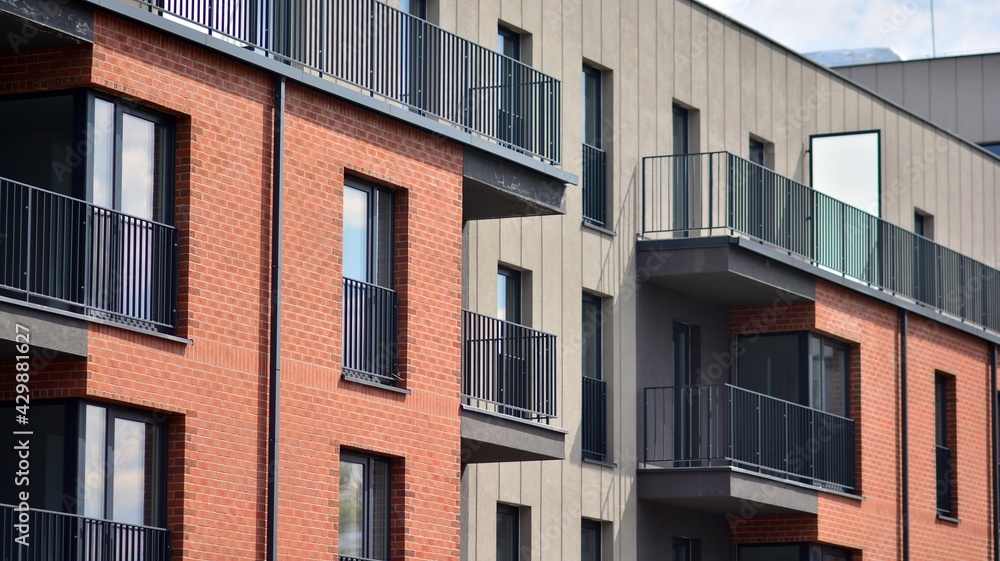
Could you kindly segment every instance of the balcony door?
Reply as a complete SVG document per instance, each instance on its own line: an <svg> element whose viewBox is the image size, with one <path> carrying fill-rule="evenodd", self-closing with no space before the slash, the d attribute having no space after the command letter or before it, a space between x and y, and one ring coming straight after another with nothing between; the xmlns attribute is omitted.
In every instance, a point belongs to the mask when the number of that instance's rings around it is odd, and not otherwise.
<svg viewBox="0 0 1000 561"><path fill-rule="evenodd" d="M672 230L686 230L690 227L691 203L690 183L691 179L690 158L686 157L690 152L690 115L689 110L677 105L673 105L673 155L678 157L673 158L674 166L672 173L672 190L671 194L672 206Z"/></svg>
<svg viewBox="0 0 1000 561"><path fill-rule="evenodd" d="M501 25L498 29L497 51L505 57L500 59L498 71L498 140L517 146L522 146L524 125L522 112L520 107L522 95L521 89L524 81L519 63L522 59L521 44L521 35L517 32Z"/></svg>
<svg viewBox="0 0 1000 561"><path fill-rule="evenodd" d="M497 378L498 387L496 394L501 405L499 411L505 414L522 417L526 416L529 403L529 390L525 342L527 331L522 325L522 275L520 271L501 266L498 270L497 279L497 317L504 322L500 328L504 332L499 335L498 363L500 368Z"/></svg>

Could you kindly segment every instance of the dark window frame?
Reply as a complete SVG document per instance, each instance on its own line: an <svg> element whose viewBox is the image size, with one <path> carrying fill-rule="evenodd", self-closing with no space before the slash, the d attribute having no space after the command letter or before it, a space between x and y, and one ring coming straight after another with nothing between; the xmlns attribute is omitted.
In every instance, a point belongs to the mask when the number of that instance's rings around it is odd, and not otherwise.
<svg viewBox="0 0 1000 561"><path fill-rule="evenodd" d="M603 525L600 521L588 519L583 519L581 525L581 561L601 561L603 557L603 549L602 539ZM586 543L586 537L588 533L591 533L594 543L594 552L592 558L583 558L583 543Z"/></svg>
<svg viewBox="0 0 1000 561"><path fill-rule="evenodd" d="M519 325L523 325L524 314L523 297L523 286L524 278L521 271L507 266L499 265L497 270L498 286L498 300L497 315L501 315L500 311L499 294L499 280L503 277L506 291L504 295L504 302L505 306L503 319L508 322Z"/></svg>
<svg viewBox="0 0 1000 561"><path fill-rule="evenodd" d="M751 549L780 548L798 549L798 561L815 561L817 554L820 561L824 560L828 556L834 556L844 561L850 561L852 558L852 553L849 549L824 544L820 544L809 542L789 542L787 543L770 543L748 544L740 544L738 547L737 559L742 560L742 551Z"/></svg>
<svg viewBox="0 0 1000 561"><path fill-rule="evenodd" d="M957 518L957 494L955 471L955 448L957 433L956 421L957 417L956 386L956 377L942 372L936 372L934 377L935 441L935 461L936 507L938 515L951 518Z"/></svg>
<svg viewBox="0 0 1000 561"><path fill-rule="evenodd" d="M359 451L343 450L339 461L363 465L364 475L363 522L362 537L362 558L380 561L386 561L391 557L392 549L392 526L391 522L393 479L392 461L385 457L370 455ZM378 483L374 474L376 463L383 464L386 471L385 487L384 492L385 500L383 506L385 513L384 527L385 531L384 537L386 549L384 559L379 559L374 552L375 512L374 497L376 493L375 487Z"/></svg>
<svg viewBox="0 0 1000 561"><path fill-rule="evenodd" d="M497 561L519 561L520 557L521 541L520 533L521 517L521 508L517 506L503 503L497 503L497 522L496 527L497 549ZM505 553L500 551L500 532L501 528L500 521L503 516L510 518L512 531L511 539L513 550Z"/></svg>

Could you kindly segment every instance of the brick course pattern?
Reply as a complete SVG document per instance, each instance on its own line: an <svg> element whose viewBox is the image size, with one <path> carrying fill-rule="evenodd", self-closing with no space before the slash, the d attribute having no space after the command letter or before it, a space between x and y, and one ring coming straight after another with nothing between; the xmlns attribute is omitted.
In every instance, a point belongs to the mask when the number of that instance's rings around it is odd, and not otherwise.
<svg viewBox="0 0 1000 561"><path fill-rule="evenodd" d="M342 449L379 454L392 460L392 559L458 559L460 526L460 374L462 179L462 147L298 85L287 85L281 429L279 555L288 559L336 559L338 544L339 457ZM6 55L1 73L4 94L88 87L176 116L176 224L180 232L180 336L193 340L190 345L98 324L89 325L89 359L55 359L37 375L36 398L82 396L169 413L168 526L174 533L174 559L262 559L264 555L268 357L273 80L267 74L188 43L97 10L93 45ZM400 296L400 368L407 395L341 379L343 184L352 175L396 190L395 286ZM12 379L4 378L0 397L11 399Z"/></svg>
<svg viewBox="0 0 1000 561"><path fill-rule="evenodd" d="M854 560L887 561L900 559L902 550L900 378L900 325L898 309L834 284L816 281L816 302L783 305L777 310L769 306L734 308L730 315L730 328L733 333L773 332L807 330L822 333L851 345L851 412L856 422L858 494L863 500L820 491L818 516L752 516L730 520L733 543L757 543L803 541L825 543L855 550ZM910 554L912 559L991 559L992 553L990 406L990 347L985 341L909 313L907 339L909 435ZM955 376L956 410L954 477L958 523L938 519L936 507L936 483L934 377L936 372Z"/></svg>

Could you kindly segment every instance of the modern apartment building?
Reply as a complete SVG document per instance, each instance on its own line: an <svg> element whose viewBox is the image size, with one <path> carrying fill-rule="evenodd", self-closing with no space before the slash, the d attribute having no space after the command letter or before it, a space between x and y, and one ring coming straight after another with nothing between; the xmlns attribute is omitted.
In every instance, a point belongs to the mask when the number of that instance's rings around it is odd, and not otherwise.
<svg viewBox="0 0 1000 561"><path fill-rule="evenodd" d="M14 484L0 487L0 558L165 560L169 559L826 560L988 559L997 557L996 345L1000 340L1000 280L994 216L1000 211L1000 160L955 134L695 2L377 0L16 0L0 3L0 178L0 338L6 341L0 378L0 465Z"/></svg>

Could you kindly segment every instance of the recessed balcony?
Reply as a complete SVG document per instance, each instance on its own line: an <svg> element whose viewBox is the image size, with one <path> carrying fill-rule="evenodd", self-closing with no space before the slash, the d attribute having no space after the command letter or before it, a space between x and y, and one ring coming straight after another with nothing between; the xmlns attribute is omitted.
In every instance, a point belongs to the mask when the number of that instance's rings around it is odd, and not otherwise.
<svg viewBox="0 0 1000 561"><path fill-rule="evenodd" d="M644 389L643 466L640 470L639 496L643 499L660 501L697 509L725 512L737 512L745 500L757 504L762 513L815 513L817 489L849 493L855 486L855 429L853 420L733 385L732 384L655 387Z"/></svg>

